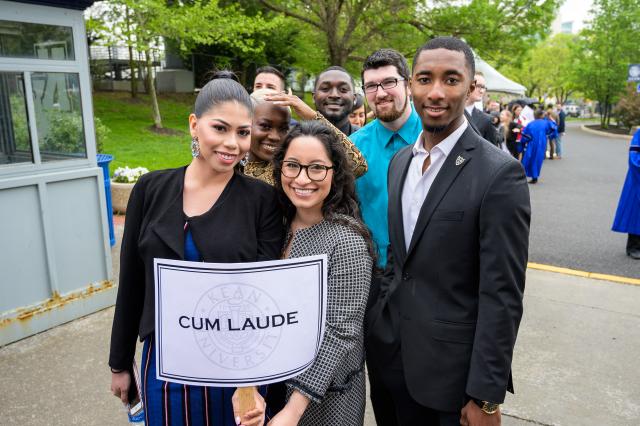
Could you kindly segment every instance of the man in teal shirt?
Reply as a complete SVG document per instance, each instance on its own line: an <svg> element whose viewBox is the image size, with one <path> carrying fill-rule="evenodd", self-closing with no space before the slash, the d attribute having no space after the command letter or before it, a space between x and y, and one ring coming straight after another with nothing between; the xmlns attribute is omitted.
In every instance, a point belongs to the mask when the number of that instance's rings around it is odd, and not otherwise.
<svg viewBox="0 0 640 426"><path fill-rule="evenodd" d="M378 267L385 268L389 243L387 217L388 194L387 189L387 170L392 157L402 148L415 143L422 130L421 120L415 111L409 97L409 88L410 72L406 59L398 52L392 49L379 49L372 54L364 61L362 75L363 89L369 106L377 117L374 121L352 134L350 138L366 159L368 166L368 172L356 180L356 190L360 202L363 219L371 231L378 250Z"/></svg>

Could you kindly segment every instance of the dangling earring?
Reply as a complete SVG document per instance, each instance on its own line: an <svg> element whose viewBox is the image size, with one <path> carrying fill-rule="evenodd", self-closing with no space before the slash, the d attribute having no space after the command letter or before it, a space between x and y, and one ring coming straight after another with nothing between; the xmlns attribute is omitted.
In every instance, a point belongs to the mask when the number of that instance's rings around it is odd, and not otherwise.
<svg viewBox="0 0 640 426"><path fill-rule="evenodd" d="M245 167L249 160L249 152L246 152L246 153L242 160L239 161L240 166Z"/></svg>
<svg viewBox="0 0 640 426"><path fill-rule="evenodd" d="M193 137L191 143L191 149L192 157L195 158L199 157L200 155L200 149L199 142L197 137Z"/></svg>

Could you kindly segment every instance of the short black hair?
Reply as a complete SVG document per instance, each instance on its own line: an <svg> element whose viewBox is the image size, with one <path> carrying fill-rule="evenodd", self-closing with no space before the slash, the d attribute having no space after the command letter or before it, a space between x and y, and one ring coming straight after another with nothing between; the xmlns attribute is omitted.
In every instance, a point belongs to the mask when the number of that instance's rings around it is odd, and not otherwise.
<svg viewBox="0 0 640 426"><path fill-rule="evenodd" d="M314 92L317 87L318 82L323 74L330 71L340 71L345 73L349 76L352 88L355 92L355 84L353 78L349 72L344 68L340 66L330 66L319 73L314 83Z"/></svg>
<svg viewBox="0 0 640 426"><path fill-rule="evenodd" d="M283 84L283 86L286 86L286 82L285 75L280 71L274 67L269 65L265 66L264 66L257 68L256 72L256 76L263 73L272 74L277 75L275 76L279 77Z"/></svg>
<svg viewBox="0 0 640 426"><path fill-rule="evenodd" d="M458 51L464 54L466 64L470 71L470 76L473 81L476 73L475 68L475 59L472 51L468 44L459 38L446 36L444 37L437 37L430 40L418 48L413 59L412 67L414 70L418 58L421 52L427 50L443 49L455 51Z"/></svg>
<svg viewBox="0 0 640 426"><path fill-rule="evenodd" d="M362 94L358 93L355 94L355 99L353 109L352 107L352 112L356 110L364 105L364 98Z"/></svg>
<svg viewBox="0 0 640 426"><path fill-rule="evenodd" d="M394 49L384 48L376 51L367 57L363 64L361 74L362 83L364 84L364 73L366 70L375 69L390 65L395 67L399 75L407 81L410 79L410 72L407 61L403 55Z"/></svg>

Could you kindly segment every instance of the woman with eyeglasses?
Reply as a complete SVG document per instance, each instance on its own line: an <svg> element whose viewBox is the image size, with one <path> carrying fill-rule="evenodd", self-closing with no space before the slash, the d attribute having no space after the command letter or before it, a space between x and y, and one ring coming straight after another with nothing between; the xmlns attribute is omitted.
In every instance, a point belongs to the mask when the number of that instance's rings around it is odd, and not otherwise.
<svg viewBox="0 0 640 426"><path fill-rule="evenodd" d="M318 356L310 368L300 375L287 381L287 401L284 407L270 422L269 426L294 425L327 425L332 424L363 425L365 401L364 349L363 344L363 322L374 260L374 252L369 232L361 221L354 188L354 177L338 137L330 128L316 121L302 122L291 130L274 156L274 174L275 186L283 207L288 231L283 254L285 259L326 253L329 259L326 328Z"/></svg>

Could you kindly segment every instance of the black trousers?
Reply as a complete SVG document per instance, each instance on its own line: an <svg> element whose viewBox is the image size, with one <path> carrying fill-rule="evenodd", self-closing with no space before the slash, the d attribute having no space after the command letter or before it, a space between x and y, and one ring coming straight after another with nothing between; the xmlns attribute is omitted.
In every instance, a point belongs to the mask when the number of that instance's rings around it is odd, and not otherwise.
<svg viewBox="0 0 640 426"><path fill-rule="evenodd" d="M370 395L377 426L413 426L417 425L432 426L460 426L460 412L453 413L437 411L424 406L415 401L409 393L404 376L400 354L399 352L392 363L384 366L379 366L372 362L367 363L370 386Z"/></svg>
<svg viewBox="0 0 640 426"><path fill-rule="evenodd" d="M630 254L631 251L636 250L640 250L640 235L632 234L628 234L627 246L626 247L627 254Z"/></svg>

